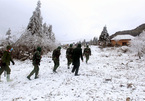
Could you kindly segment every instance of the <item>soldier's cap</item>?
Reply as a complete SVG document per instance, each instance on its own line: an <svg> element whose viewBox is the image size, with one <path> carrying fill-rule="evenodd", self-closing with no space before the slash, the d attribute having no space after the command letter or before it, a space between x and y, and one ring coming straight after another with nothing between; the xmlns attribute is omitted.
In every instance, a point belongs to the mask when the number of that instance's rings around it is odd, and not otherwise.
<svg viewBox="0 0 145 101"><path fill-rule="evenodd" d="M8 50L12 48L9 44L6 48Z"/></svg>
<svg viewBox="0 0 145 101"><path fill-rule="evenodd" d="M78 44L77 47L81 47L81 44Z"/></svg>
<svg viewBox="0 0 145 101"><path fill-rule="evenodd" d="M72 45L74 44L70 44L70 47L74 46Z"/></svg>
<svg viewBox="0 0 145 101"><path fill-rule="evenodd" d="M37 47L37 51L41 52L41 47Z"/></svg>
<svg viewBox="0 0 145 101"><path fill-rule="evenodd" d="M61 49L61 47L59 45L57 49Z"/></svg>

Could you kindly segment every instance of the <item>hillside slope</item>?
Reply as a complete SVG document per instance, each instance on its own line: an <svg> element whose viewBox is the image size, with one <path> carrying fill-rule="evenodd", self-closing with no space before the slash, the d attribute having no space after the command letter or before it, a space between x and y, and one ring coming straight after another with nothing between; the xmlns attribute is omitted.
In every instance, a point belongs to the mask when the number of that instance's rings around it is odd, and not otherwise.
<svg viewBox="0 0 145 101"><path fill-rule="evenodd" d="M119 31L114 34L110 36L111 39L117 35L120 35L129 34L133 36L137 36L138 35L144 30L145 30L145 24L143 24L139 26L134 29L131 30Z"/></svg>

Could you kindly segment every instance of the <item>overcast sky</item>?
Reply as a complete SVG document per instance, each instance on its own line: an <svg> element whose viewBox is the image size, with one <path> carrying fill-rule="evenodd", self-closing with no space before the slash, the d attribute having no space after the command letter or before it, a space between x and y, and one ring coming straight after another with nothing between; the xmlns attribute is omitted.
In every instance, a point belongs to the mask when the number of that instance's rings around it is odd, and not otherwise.
<svg viewBox="0 0 145 101"><path fill-rule="evenodd" d="M43 19L43 23L47 22L48 26L49 24L53 26L53 32L54 32L57 39L58 40L63 43L72 42L82 40L84 39L89 40L93 38L94 37L98 37L106 24L109 35L111 35L118 31L127 30L133 29L142 24L145 22L145 12L144 14L145 6L145 0L40 0L41 2L41 12ZM35 10L37 3L38 0L0 0L0 34L3 35L6 33L9 28L12 30L11 34L17 34L23 29L21 28L26 28L34 10Z"/></svg>

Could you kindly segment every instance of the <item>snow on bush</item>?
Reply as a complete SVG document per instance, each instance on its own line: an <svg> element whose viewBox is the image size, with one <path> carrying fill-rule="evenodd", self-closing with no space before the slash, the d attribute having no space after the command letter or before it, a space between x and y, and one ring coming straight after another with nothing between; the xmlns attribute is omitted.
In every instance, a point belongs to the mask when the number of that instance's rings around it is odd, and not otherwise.
<svg viewBox="0 0 145 101"><path fill-rule="evenodd" d="M130 46L130 50L134 53L138 55L140 59L145 53L145 31L143 31L140 35L130 41L131 42Z"/></svg>
<svg viewBox="0 0 145 101"><path fill-rule="evenodd" d="M123 46L121 47L120 47L118 51L120 51L124 53L128 52L129 51L129 47L127 46Z"/></svg>

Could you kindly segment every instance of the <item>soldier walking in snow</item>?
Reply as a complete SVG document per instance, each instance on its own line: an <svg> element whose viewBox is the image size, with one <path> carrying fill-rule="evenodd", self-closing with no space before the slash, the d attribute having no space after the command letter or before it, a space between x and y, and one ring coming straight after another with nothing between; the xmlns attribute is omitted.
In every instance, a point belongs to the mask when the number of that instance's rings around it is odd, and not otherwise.
<svg viewBox="0 0 145 101"><path fill-rule="evenodd" d="M13 49L9 44L7 47L7 49L8 50L4 51L2 58L2 65L0 69L0 82L1 80L1 75L5 70L7 73L7 80L8 82L13 80L10 79L10 75L11 69L9 68L10 62L11 61L13 65L15 64L11 57L11 53Z"/></svg>
<svg viewBox="0 0 145 101"><path fill-rule="evenodd" d="M53 72L56 73L56 70L59 66L59 56L61 55L60 51L61 49L60 45L58 48L53 51L52 56L52 60L54 61L54 65Z"/></svg>
<svg viewBox="0 0 145 101"><path fill-rule="evenodd" d="M73 49L72 47L73 45L71 43L69 48L67 48L66 53L67 63L68 69L71 68L69 67L72 62Z"/></svg>
<svg viewBox="0 0 145 101"><path fill-rule="evenodd" d="M91 50L88 45L87 46L84 50L83 54L86 58L86 63L88 63L89 57L91 54Z"/></svg>
<svg viewBox="0 0 145 101"><path fill-rule="evenodd" d="M73 50L73 62L74 68L73 66L72 73L76 72L75 73L75 76L80 76L78 74L80 63L80 57L83 62L82 50L81 48L81 44L77 44L79 45Z"/></svg>
<svg viewBox="0 0 145 101"><path fill-rule="evenodd" d="M37 49L33 56L33 64L34 68L31 72L27 77L30 81L31 80L30 78L35 72L35 79L37 79L38 78L39 68L41 57L41 48L39 47L37 47Z"/></svg>

